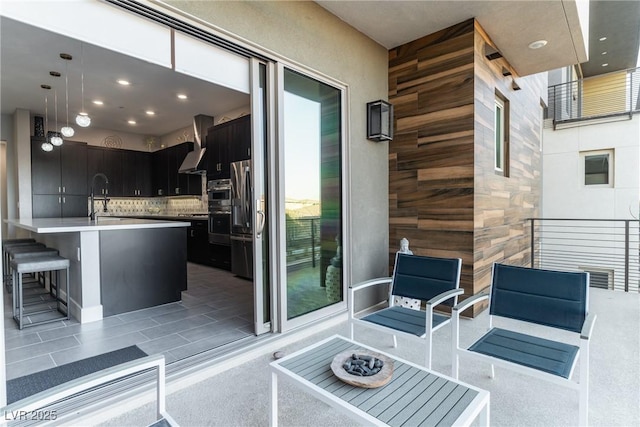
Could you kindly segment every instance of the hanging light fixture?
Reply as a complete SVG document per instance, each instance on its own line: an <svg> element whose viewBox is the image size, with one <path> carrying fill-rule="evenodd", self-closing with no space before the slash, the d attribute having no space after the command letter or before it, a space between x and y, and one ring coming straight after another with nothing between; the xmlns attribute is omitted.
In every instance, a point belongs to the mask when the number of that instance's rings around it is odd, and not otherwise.
<svg viewBox="0 0 640 427"><path fill-rule="evenodd" d="M55 90L54 93L54 97L55 125L55 130L54 134L50 139L51 144L58 147L62 145L63 144L63 140L58 131L57 106L57 90Z"/></svg>
<svg viewBox="0 0 640 427"><path fill-rule="evenodd" d="M65 83L66 105L66 126L62 127L61 132L63 136L67 138L72 137L75 133L74 129L69 126L69 107L68 84L68 61L72 60L72 56L70 54L62 53L61 52L60 57L66 61Z"/></svg>
<svg viewBox="0 0 640 427"><path fill-rule="evenodd" d="M81 82L82 110L78 114L75 119L77 124L81 127L87 127L90 125L91 121L90 117L86 112L84 108L84 65L83 44L81 44Z"/></svg>
<svg viewBox="0 0 640 427"><path fill-rule="evenodd" d="M46 152L49 152L53 150L53 145L49 142L48 135L48 98L46 94L45 96L45 135L47 135L47 139L41 144L41 149ZM50 89L50 86L44 85L40 85L44 89Z"/></svg>

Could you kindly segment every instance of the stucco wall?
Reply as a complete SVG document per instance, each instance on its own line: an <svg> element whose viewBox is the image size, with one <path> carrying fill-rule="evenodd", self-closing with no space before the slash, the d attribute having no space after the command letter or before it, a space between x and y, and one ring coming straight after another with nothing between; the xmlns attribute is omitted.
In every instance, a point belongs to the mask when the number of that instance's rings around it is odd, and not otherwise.
<svg viewBox="0 0 640 427"><path fill-rule="evenodd" d="M636 115L632 119L557 130L550 128L544 130L543 183L543 205L542 216L548 218L633 219L639 216L638 207L640 196L640 117ZM613 149L614 153L613 164L614 170L613 187L584 186L583 168L580 152Z"/></svg>
<svg viewBox="0 0 640 427"><path fill-rule="evenodd" d="M348 282L355 282L373 277L387 274L388 224L388 168L387 159L389 146L385 143L376 143L366 140L366 102L387 98L387 51L379 45L313 2L219 2L197 1L170 1L166 4L270 51L292 62L301 64L340 81L348 86L348 98L347 149L349 207L351 215L350 223L344 224L345 233L350 236L352 276L346 278Z"/></svg>

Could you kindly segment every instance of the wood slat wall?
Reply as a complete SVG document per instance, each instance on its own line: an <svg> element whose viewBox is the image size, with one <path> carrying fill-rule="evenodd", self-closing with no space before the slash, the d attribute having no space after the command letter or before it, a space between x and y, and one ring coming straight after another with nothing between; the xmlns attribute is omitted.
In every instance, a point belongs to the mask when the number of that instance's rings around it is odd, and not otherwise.
<svg viewBox="0 0 640 427"><path fill-rule="evenodd" d="M412 252L420 255L461 257L463 261L461 283L466 295L474 294L489 286L490 266L496 260L527 266L529 258L528 237L524 219L537 215L540 196L540 165L539 134L541 115L541 96L546 90L546 79L538 76L517 79L522 89L516 92L511 89L511 77L504 77L501 72L503 66L511 67L502 60L490 62L483 55L484 43L492 43L474 19L459 24L393 49L389 51L389 99L395 110L395 138L389 145L390 271L401 238L408 237ZM510 177L495 175L493 168L493 107L496 89L508 99L510 107Z"/></svg>

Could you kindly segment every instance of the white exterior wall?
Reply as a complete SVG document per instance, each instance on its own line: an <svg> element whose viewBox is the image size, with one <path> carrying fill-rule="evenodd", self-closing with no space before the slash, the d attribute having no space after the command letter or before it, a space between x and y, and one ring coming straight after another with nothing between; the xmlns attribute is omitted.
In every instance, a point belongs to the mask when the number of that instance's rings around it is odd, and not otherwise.
<svg viewBox="0 0 640 427"><path fill-rule="evenodd" d="M561 130L545 129L543 136L543 159L542 216L546 218L586 218L609 219L631 219L639 217L640 183L640 116L635 115L632 120L582 126ZM605 150L614 149L613 165L614 169L613 187L584 186L583 168L580 153L586 151Z"/></svg>
<svg viewBox="0 0 640 427"><path fill-rule="evenodd" d="M542 218L587 219L611 219L622 220L615 222L592 222L578 221L566 222L545 220L540 222L536 233L540 242L537 267L574 270L613 271L613 287L618 290L625 290L625 274L629 275L628 290L637 293L640 283L640 250L638 222L631 222L629 236L629 272L625 273L625 221L640 218L640 116L635 115L632 120L586 125L561 130L543 129L543 157ZM613 186L584 185L584 169L582 151L613 150Z"/></svg>

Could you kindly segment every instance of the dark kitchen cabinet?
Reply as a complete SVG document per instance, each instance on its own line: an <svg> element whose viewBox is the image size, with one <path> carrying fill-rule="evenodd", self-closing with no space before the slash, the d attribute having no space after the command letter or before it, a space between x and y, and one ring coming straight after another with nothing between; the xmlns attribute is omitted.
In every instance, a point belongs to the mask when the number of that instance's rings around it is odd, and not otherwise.
<svg viewBox="0 0 640 427"><path fill-rule="evenodd" d="M169 153L166 148L155 152L152 155L152 194L155 196L164 196L168 195L169 181Z"/></svg>
<svg viewBox="0 0 640 427"><path fill-rule="evenodd" d="M227 245L209 244L209 256L208 265L226 270L231 271L231 247Z"/></svg>
<svg viewBox="0 0 640 427"><path fill-rule="evenodd" d="M87 158L88 152L86 143L72 141L65 141L63 145L55 148L49 152L45 152L40 148L45 138L33 138L31 147L32 163L32 214L33 218L52 217L76 217L88 215L87 188Z"/></svg>
<svg viewBox="0 0 640 427"><path fill-rule="evenodd" d="M162 196L189 195L202 195L202 180L201 175L195 174L184 174L178 172L188 152L193 151L194 142L185 142L180 144L173 146L154 152L152 156L153 195Z"/></svg>
<svg viewBox="0 0 640 427"><path fill-rule="evenodd" d="M191 262L208 265L209 263L208 251L209 247L208 236L208 228L207 220L192 220L191 225L188 229L187 236L187 253L188 261Z"/></svg>
<svg viewBox="0 0 640 427"><path fill-rule="evenodd" d="M210 128L207 138L207 175L208 179L221 179L230 178L229 150L230 127L226 123Z"/></svg>
<svg viewBox="0 0 640 427"><path fill-rule="evenodd" d="M221 179L230 177L230 163L236 161L251 159L251 116L247 115L210 128L207 137L207 173L208 179Z"/></svg>
<svg viewBox="0 0 640 427"><path fill-rule="evenodd" d="M251 157L251 117L249 115L238 118L232 122L230 134L230 147L229 149L230 155L229 161L232 162L244 160L249 160Z"/></svg>
<svg viewBox="0 0 640 427"><path fill-rule="evenodd" d="M101 177L95 178L94 196L104 195L106 191L109 196L116 197L120 197L124 195L123 177L123 164L122 150L98 147L88 147L87 164L87 184L90 192L93 182L93 177L98 173L103 173L108 179L108 185Z"/></svg>
<svg viewBox="0 0 640 427"><path fill-rule="evenodd" d="M152 187L151 183L152 169L152 162L151 153L138 151L122 150L122 166L123 192L123 196L128 197L147 197L152 195Z"/></svg>

